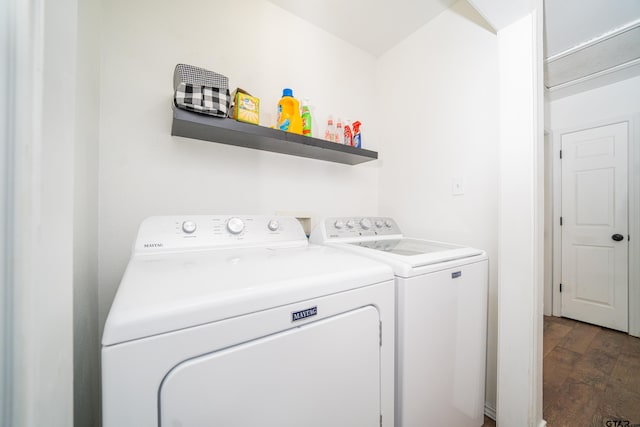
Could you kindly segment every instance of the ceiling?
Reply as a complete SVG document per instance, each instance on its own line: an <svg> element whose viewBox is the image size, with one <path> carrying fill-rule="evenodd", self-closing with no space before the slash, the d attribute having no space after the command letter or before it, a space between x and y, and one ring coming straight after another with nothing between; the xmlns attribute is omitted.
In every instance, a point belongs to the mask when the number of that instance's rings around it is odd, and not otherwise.
<svg viewBox="0 0 640 427"><path fill-rule="evenodd" d="M640 74L640 0L544 0L545 36L545 85L550 92L587 89Z"/></svg>
<svg viewBox="0 0 640 427"><path fill-rule="evenodd" d="M589 85L601 85L640 74L640 0L544 0L545 38L545 85L550 92L578 85L578 89L590 89ZM269 0L278 6L375 56L379 56L397 44L453 4L456 0L396 0L392 2L385 0ZM469 0L473 4L481 4L485 9L491 5L500 6L500 0Z"/></svg>
<svg viewBox="0 0 640 427"><path fill-rule="evenodd" d="M271 2L311 23L375 56L379 56L397 44L453 4L456 0L347 0L270 0Z"/></svg>
<svg viewBox="0 0 640 427"><path fill-rule="evenodd" d="M545 37L545 48L547 57L556 55L640 18L640 1L636 0L544 0Z"/></svg>

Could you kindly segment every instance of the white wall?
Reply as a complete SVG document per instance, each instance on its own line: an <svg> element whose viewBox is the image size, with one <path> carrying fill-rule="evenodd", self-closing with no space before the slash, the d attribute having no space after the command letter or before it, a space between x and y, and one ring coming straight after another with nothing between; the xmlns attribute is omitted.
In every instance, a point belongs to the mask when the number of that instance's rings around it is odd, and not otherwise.
<svg viewBox="0 0 640 427"><path fill-rule="evenodd" d="M490 275L486 399L489 411L495 410L496 396L496 356L498 185L498 47L496 35L487 29L487 25L467 1L459 1L450 9L444 12L381 57L377 65L377 87L380 123L375 129L381 138L380 214L396 218L406 234L469 245L487 250L490 258ZM464 183L464 195L452 196L452 180L456 176Z"/></svg>
<svg viewBox="0 0 640 427"><path fill-rule="evenodd" d="M549 111L548 126L551 130L555 131L589 125L611 119L615 120L623 116L640 113L640 76L609 85L549 102L548 107Z"/></svg>
<svg viewBox="0 0 640 427"><path fill-rule="evenodd" d="M368 130L381 107L374 104L374 58L264 0L234 2L203 0L172 2L112 0L104 3L100 102L99 203L100 324L103 324L127 262L138 225L149 215L196 213L273 213L277 211L304 211L319 217L327 215L378 214L378 172L377 163L349 166L170 136L173 68L178 63L189 63L229 75L231 88L240 86L261 99L261 112L275 118L275 107L284 87L292 87L297 98L309 97L315 107L315 119L325 121L328 113L361 120L363 124L363 147L376 150L381 145Z"/></svg>

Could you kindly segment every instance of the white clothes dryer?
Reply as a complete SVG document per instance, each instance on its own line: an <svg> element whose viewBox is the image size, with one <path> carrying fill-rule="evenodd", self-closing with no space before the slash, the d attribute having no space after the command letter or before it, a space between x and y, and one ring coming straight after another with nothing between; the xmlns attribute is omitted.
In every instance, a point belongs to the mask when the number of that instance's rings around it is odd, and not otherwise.
<svg viewBox="0 0 640 427"><path fill-rule="evenodd" d="M311 233L310 242L331 246L387 263L394 269L396 286L396 427L437 426L478 427L484 424L484 409L488 278L488 258L482 250L445 243L404 237L394 219L377 217L341 217L324 219Z"/></svg>
<svg viewBox="0 0 640 427"><path fill-rule="evenodd" d="M242 216L170 216L149 218L141 224L132 255L105 324L102 345L103 427L212 426L240 427L255 426L336 426L353 427L392 426L394 421L394 295L393 272L387 265L327 247L309 245L298 220L288 217Z"/></svg>

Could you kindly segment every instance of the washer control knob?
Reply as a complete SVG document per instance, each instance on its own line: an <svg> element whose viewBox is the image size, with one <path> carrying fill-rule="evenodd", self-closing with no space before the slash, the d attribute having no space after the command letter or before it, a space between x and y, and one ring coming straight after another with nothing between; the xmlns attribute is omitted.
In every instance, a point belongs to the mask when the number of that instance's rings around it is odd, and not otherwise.
<svg viewBox="0 0 640 427"><path fill-rule="evenodd" d="M386 220L385 219L384 224L387 228L391 228L392 226L392 222L390 220Z"/></svg>
<svg viewBox="0 0 640 427"><path fill-rule="evenodd" d="M276 220L270 220L268 224L268 229L272 231L277 231L279 228L279 222Z"/></svg>
<svg viewBox="0 0 640 427"><path fill-rule="evenodd" d="M384 225L382 220L376 220L375 222L375 226L378 228L382 228L383 226Z"/></svg>
<svg viewBox="0 0 640 427"><path fill-rule="evenodd" d="M355 227L355 223L354 220L350 219L346 222L346 226L351 229L353 229Z"/></svg>
<svg viewBox="0 0 640 427"><path fill-rule="evenodd" d="M343 221L339 220L336 220L334 223L334 227L337 229L342 229L344 226L345 225Z"/></svg>
<svg viewBox="0 0 640 427"><path fill-rule="evenodd" d="M367 218L363 218L362 220L361 218L360 225L361 227L366 230L370 229L372 225L371 221Z"/></svg>
<svg viewBox="0 0 640 427"><path fill-rule="evenodd" d="M227 228L229 232L236 235L241 233L244 229L244 223L240 218L234 217L229 219L227 224Z"/></svg>
<svg viewBox="0 0 640 427"><path fill-rule="evenodd" d="M182 229L184 233L190 234L196 231L197 226L195 222L193 221L187 220L182 223Z"/></svg>

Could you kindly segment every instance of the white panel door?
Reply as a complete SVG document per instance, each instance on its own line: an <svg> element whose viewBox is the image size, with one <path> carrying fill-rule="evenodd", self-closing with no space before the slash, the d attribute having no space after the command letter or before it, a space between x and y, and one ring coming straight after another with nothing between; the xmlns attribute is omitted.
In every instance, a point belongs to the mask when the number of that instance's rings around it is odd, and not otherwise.
<svg viewBox="0 0 640 427"><path fill-rule="evenodd" d="M236 427L262 426L293 427L303 426L318 427L371 427L380 425L380 334L379 313L375 308L369 306L212 353L181 363L165 377L159 393L161 426L201 427L205 426Z"/></svg>
<svg viewBox="0 0 640 427"><path fill-rule="evenodd" d="M628 215L627 158L628 124L624 122L575 132L562 135L562 315L571 318L623 331L628 331Z"/></svg>

